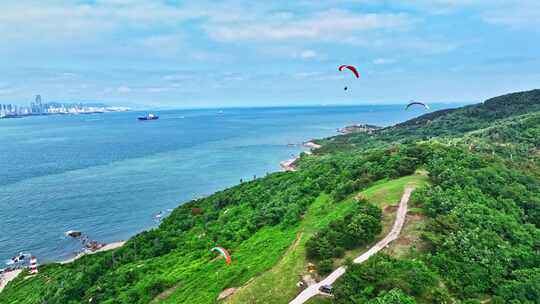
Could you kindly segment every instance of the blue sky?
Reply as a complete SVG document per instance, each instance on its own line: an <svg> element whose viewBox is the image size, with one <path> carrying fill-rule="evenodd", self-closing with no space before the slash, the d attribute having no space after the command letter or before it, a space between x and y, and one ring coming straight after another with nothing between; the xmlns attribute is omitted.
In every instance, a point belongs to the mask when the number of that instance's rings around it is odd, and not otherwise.
<svg viewBox="0 0 540 304"><path fill-rule="evenodd" d="M410 98L432 102L476 102L503 93L540 87L540 0L314 0L280 1L201 0L195 1L153 0L34 1L26 0L3 0L0 4L0 102L28 103L35 94L41 94L45 100L102 101L111 104L139 104L157 107L259 106L274 105L406 103ZM339 64L354 64L362 74L359 80L336 70Z"/></svg>

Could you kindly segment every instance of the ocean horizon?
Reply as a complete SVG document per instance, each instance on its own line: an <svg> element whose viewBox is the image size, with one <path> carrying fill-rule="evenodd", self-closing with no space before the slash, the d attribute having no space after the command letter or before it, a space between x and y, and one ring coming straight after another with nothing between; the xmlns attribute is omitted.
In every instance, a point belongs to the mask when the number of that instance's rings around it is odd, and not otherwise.
<svg viewBox="0 0 540 304"><path fill-rule="evenodd" d="M291 158L306 150L301 144L312 139L337 135L336 128L362 123L386 126L401 122L424 113L423 109L404 110L404 105L341 105L337 106L247 107L168 110L158 111L159 121L137 122L137 117L147 111L82 115L66 115L44 116L0 120L0 166L5 169L0 172L0 260L6 260L20 252L29 252L39 258L40 263L65 260L77 254L81 249L80 242L64 237L64 231L77 230L100 242L107 243L127 239L135 234L159 225L159 217L166 216L170 210L188 201L238 184L240 180L249 180L280 170L279 162ZM458 104L434 104L430 111L457 106Z"/></svg>

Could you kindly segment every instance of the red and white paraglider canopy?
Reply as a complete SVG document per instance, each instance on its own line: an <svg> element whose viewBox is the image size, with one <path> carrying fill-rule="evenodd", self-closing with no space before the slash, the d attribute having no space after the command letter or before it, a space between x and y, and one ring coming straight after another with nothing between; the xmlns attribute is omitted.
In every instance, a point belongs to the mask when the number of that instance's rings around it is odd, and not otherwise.
<svg viewBox="0 0 540 304"><path fill-rule="evenodd" d="M354 66L350 65L342 65L337 69L340 71L344 71L342 70L347 69L349 70L354 74L356 78L359 78L360 75L358 71Z"/></svg>
<svg viewBox="0 0 540 304"><path fill-rule="evenodd" d="M231 265L231 257L229 253L225 248L221 247L215 247L210 250L218 252L225 258L227 265Z"/></svg>

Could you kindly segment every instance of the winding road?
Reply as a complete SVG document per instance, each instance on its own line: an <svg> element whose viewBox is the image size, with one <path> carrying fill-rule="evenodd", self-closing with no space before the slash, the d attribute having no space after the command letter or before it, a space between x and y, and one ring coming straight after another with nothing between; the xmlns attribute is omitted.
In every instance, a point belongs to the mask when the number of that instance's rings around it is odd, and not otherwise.
<svg viewBox="0 0 540 304"><path fill-rule="evenodd" d="M394 224L390 232L386 236L367 251L354 259L354 263L359 264L364 262L384 248L391 242L397 239L405 222L409 199L414 187L408 185L405 189L401 199ZM301 304L318 294L324 294L319 291L320 287L324 285L331 285L341 276L346 272L346 266L341 266L334 271L323 280L316 284L310 286L301 292L296 298L289 302L289 304Z"/></svg>

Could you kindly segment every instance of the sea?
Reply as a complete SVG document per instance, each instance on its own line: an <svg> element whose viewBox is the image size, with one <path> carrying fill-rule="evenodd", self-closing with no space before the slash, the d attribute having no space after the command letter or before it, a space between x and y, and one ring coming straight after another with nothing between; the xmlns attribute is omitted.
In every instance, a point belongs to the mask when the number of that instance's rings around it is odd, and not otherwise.
<svg viewBox="0 0 540 304"><path fill-rule="evenodd" d="M280 170L279 162L291 158L306 150L301 144L312 139L337 135L336 128L359 123L388 126L425 113L421 108L405 111L403 105L329 106L170 110L155 112L160 118L154 121L137 121L140 112L109 113L86 115L38 116L14 119L0 119L0 269L5 260L21 252L37 256L40 263L66 260L82 250L79 241L66 237L65 231L76 230L102 243L125 240L142 231L158 226L160 220L174 208L188 201L237 184L241 179L248 180ZM432 110L449 107L442 104L432 106Z"/></svg>

